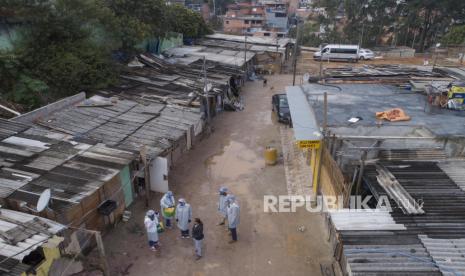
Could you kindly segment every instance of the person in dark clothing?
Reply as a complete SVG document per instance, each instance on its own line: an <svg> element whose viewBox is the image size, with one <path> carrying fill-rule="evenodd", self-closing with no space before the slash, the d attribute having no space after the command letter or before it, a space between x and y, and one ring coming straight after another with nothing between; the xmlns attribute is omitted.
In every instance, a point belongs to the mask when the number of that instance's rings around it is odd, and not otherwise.
<svg viewBox="0 0 465 276"><path fill-rule="evenodd" d="M192 235L194 242L195 252L196 256L196 260L199 260L202 256L202 242L204 238L203 229L203 224L201 220L199 218L195 218L194 220L194 224L192 230Z"/></svg>
<svg viewBox="0 0 465 276"><path fill-rule="evenodd" d="M263 87L266 87L267 83L267 79L265 78L263 78Z"/></svg>

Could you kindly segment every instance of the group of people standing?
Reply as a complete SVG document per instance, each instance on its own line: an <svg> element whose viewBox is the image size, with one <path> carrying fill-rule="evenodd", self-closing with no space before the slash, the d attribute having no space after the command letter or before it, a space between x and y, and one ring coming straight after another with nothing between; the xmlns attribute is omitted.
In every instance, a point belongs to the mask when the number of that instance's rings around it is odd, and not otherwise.
<svg viewBox="0 0 465 276"><path fill-rule="evenodd" d="M176 221L178 229L180 230L182 239L190 239L189 228L192 217L192 208L184 198L180 198L176 207L173 193L169 191L163 195L160 201L160 207L162 216L164 221L160 222L159 217L159 213L152 210L148 210L144 219L144 224L146 228L150 249L156 251L161 245L159 241L159 233L163 232L166 225L167 230L172 228L172 219ZM233 243L237 241L237 229L239 222L240 209L238 204L234 195L228 193L228 189L222 186L219 191L218 210L221 216L221 222L217 225L227 225L229 231L231 236L229 243ZM192 230L192 237L194 241L194 249L197 261L202 257L202 243L204 238L203 229L203 223L199 218L195 218Z"/></svg>
<svg viewBox="0 0 465 276"><path fill-rule="evenodd" d="M219 193L218 210L222 217L222 219L218 225L225 225L227 220L227 225L229 230L231 234L231 239L228 243L233 243L237 241L237 227L239 224L239 219L240 209L238 204L234 195L228 194L228 190L225 186L219 189Z"/></svg>

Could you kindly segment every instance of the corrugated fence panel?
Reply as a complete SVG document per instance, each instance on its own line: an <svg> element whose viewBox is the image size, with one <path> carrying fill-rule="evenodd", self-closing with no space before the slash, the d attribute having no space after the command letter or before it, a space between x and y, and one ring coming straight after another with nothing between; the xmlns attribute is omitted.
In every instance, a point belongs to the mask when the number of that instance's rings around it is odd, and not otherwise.
<svg viewBox="0 0 465 276"><path fill-rule="evenodd" d="M120 179L122 187L124 192L125 206L128 207L133 201L133 192L130 174L129 166L127 164L120 173Z"/></svg>

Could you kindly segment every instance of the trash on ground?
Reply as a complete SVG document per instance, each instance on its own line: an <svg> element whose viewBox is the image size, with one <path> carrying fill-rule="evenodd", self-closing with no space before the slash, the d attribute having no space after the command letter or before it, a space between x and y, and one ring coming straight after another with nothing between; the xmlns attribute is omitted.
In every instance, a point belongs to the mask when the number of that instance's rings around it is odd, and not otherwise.
<svg viewBox="0 0 465 276"><path fill-rule="evenodd" d="M395 108L381 112L376 112L376 118L378 119L382 119L387 120L392 122L401 121L407 121L411 119L410 116L406 115L406 113L400 108Z"/></svg>

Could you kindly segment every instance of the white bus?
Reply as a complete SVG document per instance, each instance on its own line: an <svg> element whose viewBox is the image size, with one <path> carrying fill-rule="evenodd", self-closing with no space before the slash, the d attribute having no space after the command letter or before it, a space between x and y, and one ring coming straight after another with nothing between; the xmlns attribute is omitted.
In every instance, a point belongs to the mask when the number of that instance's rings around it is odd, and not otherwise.
<svg viewBox="0 0 465 276"><path fill-rule="evenodd" d="M316 60L322 60L326 61L335 60L344 60L352 62L358 62L359 57L359 53L360 47L357 45L330 44L329 44L322 47L320 47L320 51L314 53L313 58Z"/></svg>

